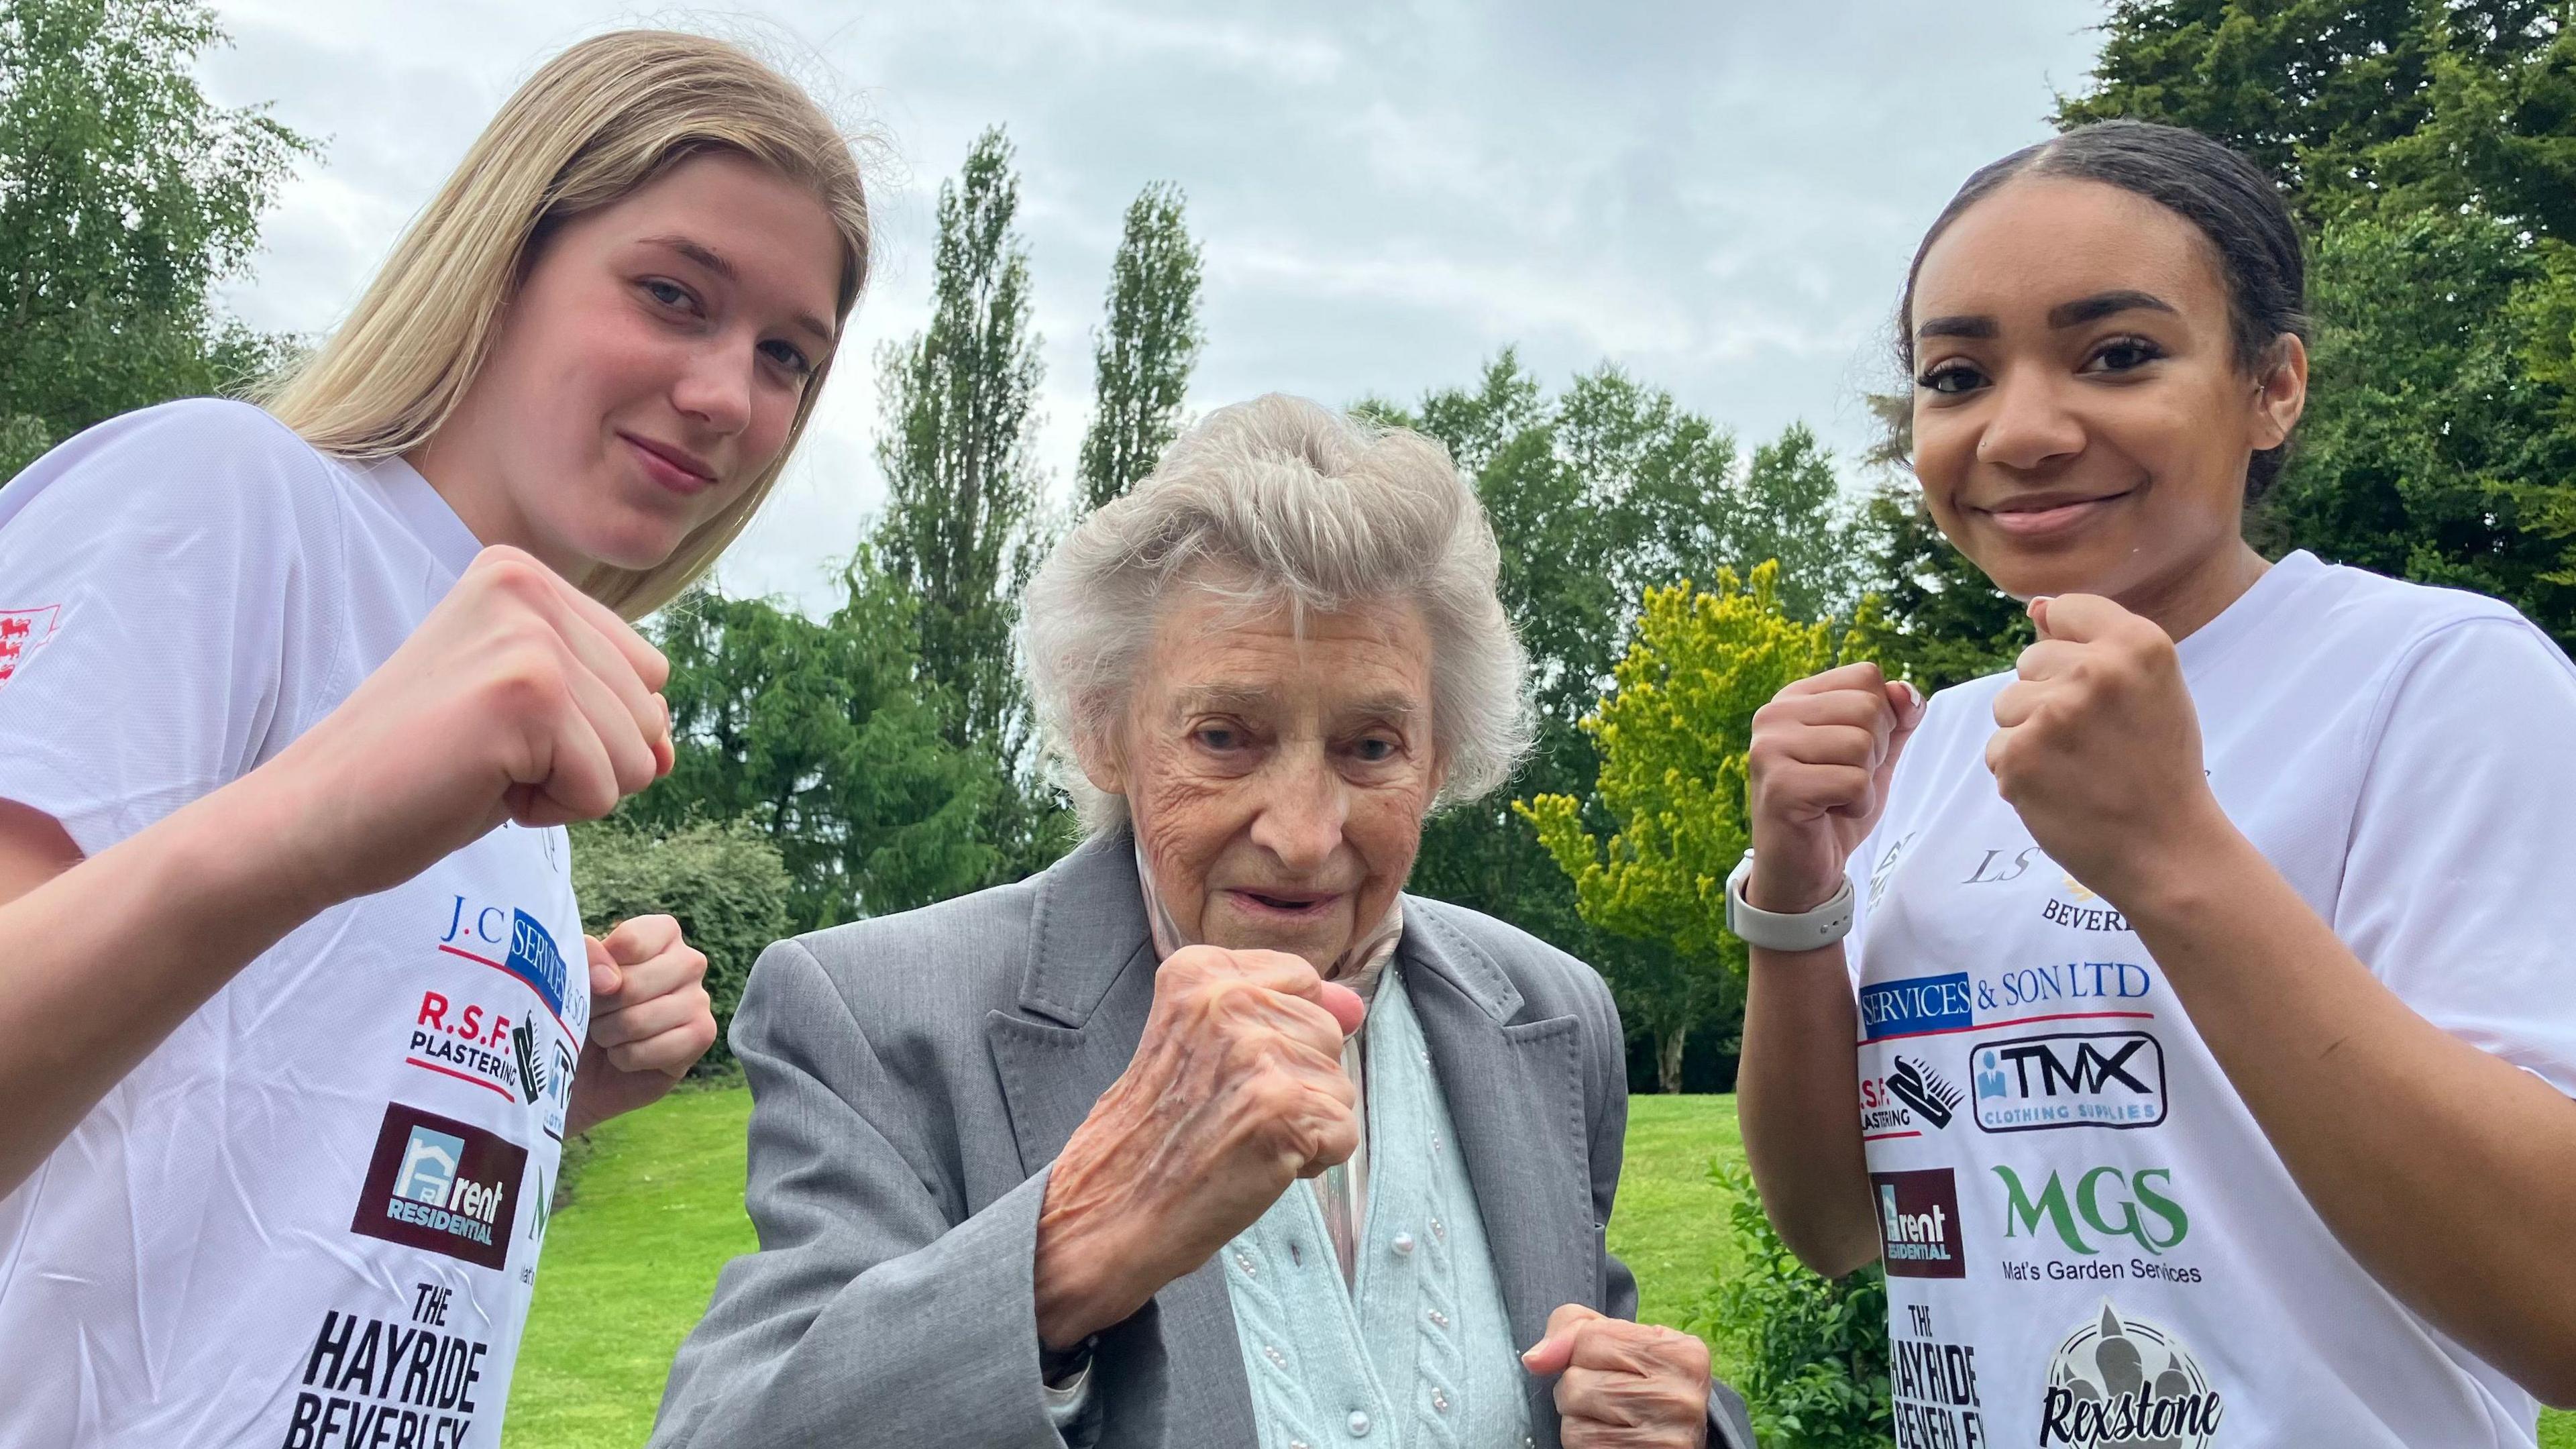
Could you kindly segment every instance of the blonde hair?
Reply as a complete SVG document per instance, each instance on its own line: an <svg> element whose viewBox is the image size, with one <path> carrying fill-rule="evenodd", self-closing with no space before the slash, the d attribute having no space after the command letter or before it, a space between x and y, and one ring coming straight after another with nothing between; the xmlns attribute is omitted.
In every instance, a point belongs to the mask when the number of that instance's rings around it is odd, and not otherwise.
<svg viewBox="0 0 2576 1449"><path fill-rule="evenodd" d="M506 102L327 343L264 398L267 408L319 451L362 460L404 452L428 440L451 415L487 355L507 303L536 247L560 224L619 201L693 155L714 151L742 154L813 190L832 218L843 248L835 322L845 321L867 278L870 217L851 142L804 91L754 55L725 41L667 31L628 30L577 43L544 65ZM831 365L828 356L810 374L780 453L724 511L692 531L663 563L642 570L597 565L579 586L631 619L666 603L711 566L762 503L794 450Z"/></svg>

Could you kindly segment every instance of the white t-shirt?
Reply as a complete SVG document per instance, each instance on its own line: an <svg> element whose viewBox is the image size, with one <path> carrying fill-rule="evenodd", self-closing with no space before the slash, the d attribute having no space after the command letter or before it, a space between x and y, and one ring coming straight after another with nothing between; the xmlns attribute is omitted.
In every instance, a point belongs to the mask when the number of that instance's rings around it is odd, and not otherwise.
<svg viewBox="0 0 2576 1449"><path fill-rule="evenodd" d="M2388 1446L2530 1446L2537 1406L2505 1376L2446 1338L2369 1277L2312 1210L2124 918L2040 852L1983 763L1998 675L1938 695L1900 763L1885 816L1852 863L1865 908L1857 930L1864 1141L1887 1265L1899 1445ZM2493 599L2398 582L2298 554L2282 561L2220 617L2179 644L2214 790L2226 813L2378 979L2434 1024L2575 1094L2576 1067L2576 667L2535 627Z"/></svg>
<svg viewBox="0 0 2576 1449"><path fill-rule="evenodd" d="M564 1106L589 1015L588 980L563 831L501 828L395 889L329 909L251 963L119 1084L25 1183L0 1201L0 1449L496 1445L560 1153ZM124 416L75 437L0 489L0 795L48 812L93 855L267 760L331 710L404 640L477 552L477 541L422 478L398 459L356 467L322 456L257 408L193 400Z"/></svg>

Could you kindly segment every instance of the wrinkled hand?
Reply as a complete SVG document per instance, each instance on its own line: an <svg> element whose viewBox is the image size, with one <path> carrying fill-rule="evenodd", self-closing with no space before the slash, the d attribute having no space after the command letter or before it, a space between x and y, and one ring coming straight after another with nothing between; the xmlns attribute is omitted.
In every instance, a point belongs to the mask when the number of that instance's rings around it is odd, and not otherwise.
<svg viewBox="0 0 2576 1449"><path fill-rule="evenodd" d="M1761 910L1792 913L1815 909L1837 893L1851 855L1867 837L1884 807L1889 781L1907 740L1923 716L1925 702L1909 683L1887 681L1876 663L1862 662L1827 671L1789 685L1754 714L1747 763L1754 870L1745 887L1747 903Z"/></svg>
<svg viewBox="0 0 2576 1449"><path fill-rule="evenodd" d="M1711 1380L1709 1351L1699 1338L1672 1329L1611 1318L1583 1305L1568 1303L1552 1312L1544 1338L1522 1355L1526 1369L1536 1375L1560 1374L1553 1398L1563 1419L1562 1442L1566 1449L1703 1449L1706 1441Z"/></svg>
<svg viewBox="0 0 2576 1449"><path fill-rule="evenodd" d="M703 984L707 958L683 940L680 925L667 914L627 919L602 939L585 936L591 976L593 1017L567 1111L567 1130L576 1133L659 1099L701 1058L717 1036L710 998Z"/></svg>
<svg viewBox="0 0 2576 1449"><path fill-rule="evenodd" d="M1193 946L1173 953L1157 971L1153 1004L1139 1045L1125 1072L1098 1101L1053 1165L1037 1231L1035 1266L1038 1328L1046 1346L1061 1350L1130 1316L1167 1283L1191 1271L1261 1216L1290 1184L1347 1159L1358 1146L1355 1092L1340 1063L1342 1041L1361 1022L1362 1003L1348 988L1324 982L1307 962L1286 953Z"/></svg>
<svg viewBox="0 0 2576 1449"><path fill-rule="evenodd" d="M1984 753L2003 797L2014 806L2041 849L2087 887L2128 910L2167 872L2206 857L2212 833L2232 831L2207 783L2196 714L2173 643L2156 624L2102 597L2071 594L2033 601L2030 611L2040 637L2018 657L2018 679L1998 694L1992 709L1998 726Z"/></svg>

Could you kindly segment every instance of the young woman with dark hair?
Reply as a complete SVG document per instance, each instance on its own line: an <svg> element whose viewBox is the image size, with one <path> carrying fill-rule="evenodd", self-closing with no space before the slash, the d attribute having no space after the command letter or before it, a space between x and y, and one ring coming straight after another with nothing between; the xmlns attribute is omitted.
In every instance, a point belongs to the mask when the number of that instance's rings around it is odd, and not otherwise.
<svg viewBox="0 0 2576 1449"><path fill-rule="evenodd" d="M1900 1442L2066 1445L2532 1445L2536 1395L2576 1399L2576 892L2576 666L2507 605L2292 556L2269 564L2242 539L2244 507L2281 469L2308 387L2301 239L2274 186L2242 158L2187 130L2106 122L2015 154L1975 174L1930 229L1909 273L1899 345L1914 379L1914 463L1931 516L1998 587L2027 600L2039 637L2014 670L1923 699L1864 663L1795 683L1757 714L1749 753L1753 848L1727 888L1729 916L1754 949L1740 1088L1744 1136L1768 1211L1788 1244L1822 1273L1886 1263Z"/></svg>

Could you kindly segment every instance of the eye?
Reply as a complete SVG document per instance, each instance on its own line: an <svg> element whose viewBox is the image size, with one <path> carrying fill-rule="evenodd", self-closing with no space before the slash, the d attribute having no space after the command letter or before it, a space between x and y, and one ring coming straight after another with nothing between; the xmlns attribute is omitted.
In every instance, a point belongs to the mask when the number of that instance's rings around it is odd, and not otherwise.
<svg viewBox="0 0 2576 1449"><path fill-rule="evenodd" d="M1203 725L1193 732L1193 737L1202 747L1218 753L1228 752L1240 747L1242 741L1240 732L1228 725Z"/></svg>
<svg viewBox="0 0 2576 1449"><path fill-rule="evenodd" d="M2135 336L2122 336L2106 340L2095 349L2084 370L2090 372L2118 373L2131 371L2164 356L2163 350L2150 340Z"/></svg>
<svg viewBox="0 0 2576 1449"><path fill-rule="evenodd" d="M1370 736L1362 739L1355 745L1354 752L1364 763L1381 763L1393 758L1400 748L1397 741L1383 736Z"/></svg>
<svg viewBox="0 0 2576 1449"><path fill-rule="evenodd" d="M1942 395L1960 395L1984 384L1985 380L1973 365L1961 360L1950 360L1936 365L1917 378L1917 387Z"/></svg>
<svg viewBox="0 0 2576 1449"><path fill-rule="evenodd" d="M814 365L804 353L789 343L775 340L761 344L761 350L765 356L792 375L800 378L810 375L814 369Z"/></svg>
<svg viewBox="0 0 2576 1449"><path fill-rule="evenodd" d="M686 288L677 283L664 278L647 278L638 285L661 306L694 311L696 299Z"/></svg>

